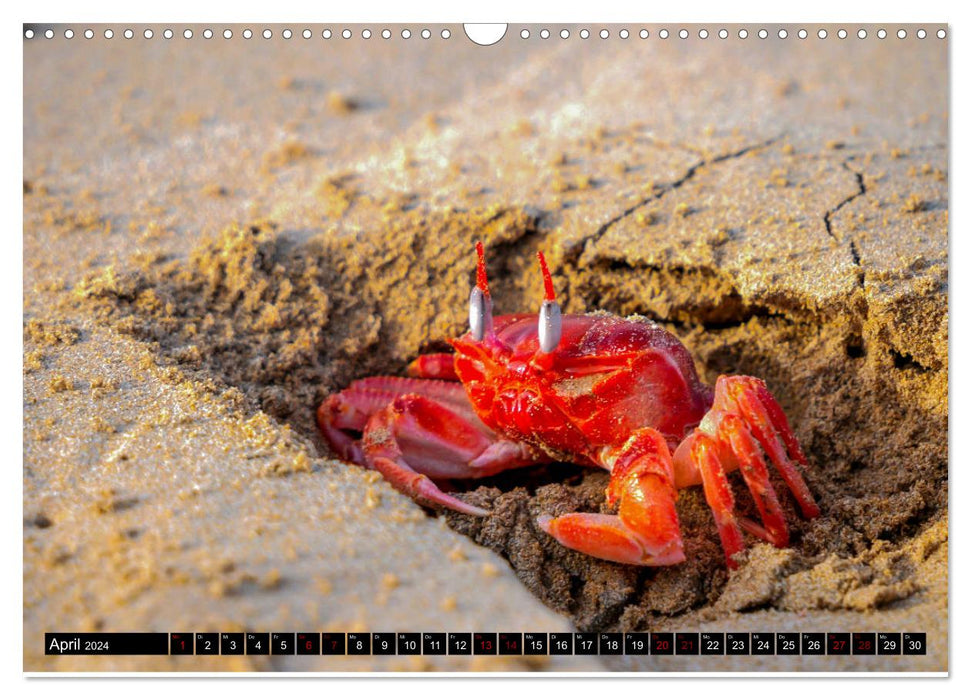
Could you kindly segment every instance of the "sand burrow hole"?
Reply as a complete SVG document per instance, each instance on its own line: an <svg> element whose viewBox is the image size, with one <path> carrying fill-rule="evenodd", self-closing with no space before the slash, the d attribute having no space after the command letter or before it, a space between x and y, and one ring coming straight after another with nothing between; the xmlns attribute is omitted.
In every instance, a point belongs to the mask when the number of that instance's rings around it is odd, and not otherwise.
<svg viewBox="0 0 971 700"><path fill-rule="evenodd" d="M928 327L946 326L946 283L909 286L890 304L873 304L864 284L838 301L816 308L772 288L756 303L743 297L730 274L711 266L645 265L618 257L584 255L584 245L564 245L536 211L494 208L397 216L381 231L360 234L355 240L321 235L299 243L267 222L232 228L201 244L185 259L146 258L128 270L108 268L75 285L68 303L86 307L114 329L151 344L159 363L174 367L188 378L239 389L248 412L262 412L291 427L312 453L326 455L312 416L323 397L354 379L375 374L399 374L418 352L442 348L442 339L464 330L468 290L473 278L473 241L485 241L497 310L501 313L534 309L542 295L534 254L542 246L550 259L562 303L568 313L601 309L623 315L637 313L652 317L680 337L693 354L702 377L711 383L720 372L764 377L784 408L813 465L807 478L824 514L810 524L802 520L779 482L793 535L792 549L781 553L754 542L740 576L750 583L725 595L729 581L711 516L699 488L684 491L679 502L689 561L675 568L653 570L615 565L566 551L534 527L537 514L603 509L606 474L563 465L511 472L478 484L461 484L475 503L489 506L494 514L485 520L444 513L451 527L506 557L528 589L550 607L571 617L581 629L642 629L657 619L713 605L727 610L877 607L908 597L914 590L906 585L907 545L947 514L947 348L928 342ZM800 594L822 570L847 578L841 592L823 600ZM740 511L754 509L743 486L735 489ZM868 562L889 552L893 563L878 569ZM902 332L900 318L917 319Z"/></svg>

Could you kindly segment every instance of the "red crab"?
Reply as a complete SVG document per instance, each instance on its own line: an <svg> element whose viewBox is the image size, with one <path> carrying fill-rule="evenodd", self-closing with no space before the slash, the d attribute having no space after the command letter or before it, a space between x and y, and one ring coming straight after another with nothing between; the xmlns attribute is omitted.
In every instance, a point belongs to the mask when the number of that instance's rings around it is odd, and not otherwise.
<svg viewBox="0 0 971 700"><path fill-rule="evenodd" d="M685 559L675 504L678 489L702 483L730 568L736 568L735 555L743 549L742 529L779 547L788 545L788 528L767 471L766 458L778 469L807 519L820 512L796 466L807 462L782 410L761 379L742 376L719 376L713 390L699 381L691 356L677 338L649 320L598 313L561 316L545 259L538 254L546 290L540 313L493 317L482 244L478 243L477 284L470 296L470 331L450 341L456 353L421 355L408 368L409 377L370 377L353 382L348 388L327 398L317 411L318 425L334 451L344 459L378 470L395 488L411 497L480 517L489 513L442 491L433 480L486 477L508 469L549 462L570 462L601 467L611 472L606 498L618 514L576 513L537 519L540 527L565 546L609 561L650 566L677 564ZM734 514L734 499L725 473L739 468L761 515L762 525Z"/></svg>

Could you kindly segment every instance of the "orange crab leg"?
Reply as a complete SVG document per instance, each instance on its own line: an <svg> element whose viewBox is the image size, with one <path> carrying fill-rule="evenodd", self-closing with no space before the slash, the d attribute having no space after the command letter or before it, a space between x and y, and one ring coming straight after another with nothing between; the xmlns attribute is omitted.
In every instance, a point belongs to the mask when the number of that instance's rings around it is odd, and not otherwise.
<svg viewBox="0 0 971 700"><path fill-rule="evenodd" d="M471 420L477 420L464 390L460 384L441 381L428 381L410 378L377 376L354 381L345 391L330 395L317 410L317 422L320 430L338 457L365 466L366 461L359 441L349 433L362 433L371 415L387 406L395 397L408 393L418 393L443 402L453 409L461 412Z"/></svg>
<svg viewBox="0 0 971 700"><path fill-rule="evenodd" d="M426 474L415 471L405 457L405 451L414 456L424 471L441 478L468 476L461 472L469 463L488 449L493 441L475 425L442 404L417 394L406 394L393 399L386 407L372 416L365 427L362 442L367 465L381 473L396 489L413 498L442 505L463 513L480 516L487 515L488 511L470 505L453 496L442 492Z"/></svg>
<svg viewBox="0 0 971 700"><path fill-rule="evenodd" d="M421 355L409 364L406 371L409 377L458 381L458 377L454 368L454 355L450 353L434 353Z"/></svg>
<svg viewBox="0 0 971 700"><path fill-rule="evenodd" d="M761 516L764 527L760 526L745 518L740 519L740 523L744 529L779 548L789 546L788 529L775 491L769 479L768 470L755 441L741 418L730 414L722 419L719 429L720 436L727 441L740 466L741 472Z"/></svg>
<svg viewBox="0 0 971 700"><path fill-rule="evenodd" d="M716 383L716 398L720 389L734 400L751 432L774 463L799 504L804 517L810 519L819 515L820 511L802 477L787 455L787 450L799 464L806 465L806 460L790 427L783 411L762 381L751 377L720 377Z"/></svg>
<svg viewBox="0 0 971 700"><path fill-rule="evenodd" d="M379 471L396 489L416 499L445 506L468 514L483 515L488 513L441 491L431 479L476 478L493 475L503 470L546 462L550 458L527 444L499 437L478 418L461 384L447 381L397 377L370 377L353 382L347 389L327 398L317 411L317 424L333 450L342 458Z"/></svg>
<svg viewBox="0 0 971 700"><path fill-rule="evenodd" d="M374 376L353 381L341 395L356 391L379 392L387 397L378 408L382 408L394 398L406 394L417 394L447 404L450 408L461 412L472 420L478 420L462 385L454 382L390 376ZM358 429L363 430L363 423Z"/></svg>
<svg viewBox="0 0 971 700"><path fill-rule="evenodd" d="M612 471L607 493L609 503L620 502L617 515L586 513L572 513L555 518L543 516L537 520L540 527L566 547L603 559L626 564L657 566L677 564L684 560L683 545L675 505L676 496L672 459L665 440L658 432L649 427L637 431L625 445L618 449L606 448L599 457L601 464Z"/></svg>
<svg viewBox="0 0 971 700"><path fill-rule="evenodd" d="M705 496L713 514L726 559L729 568L738 568L734 557L745 548L738 521L734 514L734 498L723 466L720 459L717 443L705 433L697 432L688 438L690 459L701 474Z"/></svg>
<svg viewBox="0 0 971 700"><path fill-rule="evenodd" d="M734 556L744 548L739 527L781 548L788 545L789 533L776 493L770 481L764 452L776 467L793 494L806 518L816 517L820 511L800 473L789 457L804 464L805 458L781 408L761 380L751 377L723 377L717 379L713 404L697 429L680 444L674 455L677 484L681 487L702 481L708 503L712 510L730 568L736 568ZM762 525L733 515L734 502L725 473L737 467L741 469L742 475L760 513Z"/></svg>

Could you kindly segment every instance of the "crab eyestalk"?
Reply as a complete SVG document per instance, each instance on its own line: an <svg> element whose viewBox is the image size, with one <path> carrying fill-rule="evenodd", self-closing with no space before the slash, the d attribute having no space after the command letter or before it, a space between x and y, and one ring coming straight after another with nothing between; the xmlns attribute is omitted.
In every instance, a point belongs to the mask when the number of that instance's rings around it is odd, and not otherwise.
<svg viewBox="0 0 971 700"><path fill-rule="evenodd" d="M476 341L482 341L487 334L491 334L493 329L492 304L485 267L484 252L483 244L479 240L476 244L477 258L477 282L470 295L469 306L469 318L470 332Z"/></svg>
<svg viewBox="0 0 971 700"><path fill-rule="evenodd" d="M552 353L557 347L561 338L562 330L561 309L555 298L555 293L550 273L544 256L542 252L537 253L543 275L545 290L545 297L540 309L538 323L538 334L540 349L545 354Z"/></svg>

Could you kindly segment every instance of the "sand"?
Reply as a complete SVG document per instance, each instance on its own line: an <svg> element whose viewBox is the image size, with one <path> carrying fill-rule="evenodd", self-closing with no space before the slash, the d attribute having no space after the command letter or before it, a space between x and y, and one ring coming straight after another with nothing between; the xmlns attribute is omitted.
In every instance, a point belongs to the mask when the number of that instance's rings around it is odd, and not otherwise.
<svg viewBox="0 0 971 700"><path fill-rule="evenodd" d="M322 43L324 39L261 42L27 41L25 46L24 291L24 665L26 670L868 670L947 670L948 106L946 41L803 43L793 40L523 42L516 27L492 49L470 46L456 26L450 40ZM752 541L741 568L729 576L701 489L687 489L678 500L689 561L657 570L610 564L565 550L536 528L536 515L603 509L606 474L564 464L518 471L459 486L468 501L493 509L488 519L428 512L394 491L375 474L330 458L312 416L323 397L361 376L402 373L410 359L464 330L474 240L485 242L496 307L502 312L533 311L542 295L534 252L546 251L564 310L646 315L682 338L707 382L723 373L760 375L780 400L812 463L807 478L823 516L807 523L784 498L793 545L783 551ZM921 657L541 658L275 657L55 658L41 653L44 630L229 631L257 631L635 631L926 631L931 644ZM754 507L736 482L740 511Z"/></svg>

